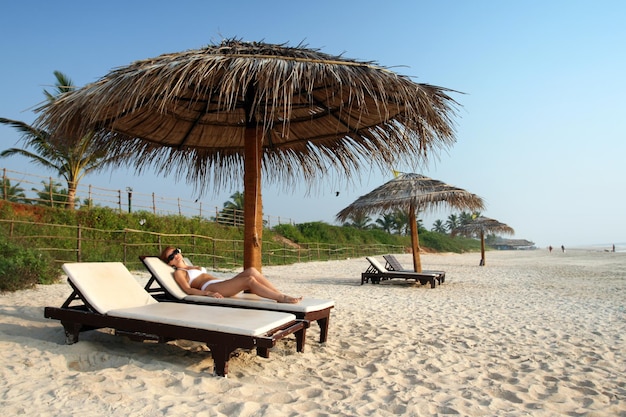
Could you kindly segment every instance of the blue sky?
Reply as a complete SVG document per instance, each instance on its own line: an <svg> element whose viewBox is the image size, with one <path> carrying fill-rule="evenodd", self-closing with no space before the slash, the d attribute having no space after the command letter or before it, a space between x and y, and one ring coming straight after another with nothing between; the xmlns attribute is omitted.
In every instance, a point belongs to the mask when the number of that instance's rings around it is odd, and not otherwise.
<svg viewBox="0 0 626 417"><path fill-rule="evenodd" d="M36 116L31 109L44 99L42 91L54 84L53 70L67 74L78 87L97 80L115 67L159 54L197 48L229 38L295 45L302 43L325 52L378 63L416 80L464 92L453 97L462 105L457 118L457 144L420 169L421 173L478 194L488 202L484 215L498 219L516 229L515 238L532 240L539 246L571 246L626 242L625 200L626 70L626 2L618 0L579 1L575 0L533 1L466 0L390 1L383 7L380 1L239 1L235 2L114 0L103 2L77 1L55 2L26 0L5 4L0 18L1 78L5 80L0 97L0 116L32 123ZM333 223L336 213L362 195L392 178L392 173L373 169L349 187L332 177L317 184L309 191L305 186L288 190L274 184L263 189L264 213L300 222L319 221ZM108 172L87 176L83 183L114 189L130 186L139 193L167 193L185 199L196 199L192 185L148 172L139 177L128 171ZM18 158L0 159L0 168L52 175ZM221 206L238 187L226 190L210 190L202 199L210 206ZM18 132L0 125L0 143L3 149L19 144ZM434 219L445 219L451 212L446 210L421 216L428 228ZM414 172L412 168L399 166L396 170Z"/></svg>

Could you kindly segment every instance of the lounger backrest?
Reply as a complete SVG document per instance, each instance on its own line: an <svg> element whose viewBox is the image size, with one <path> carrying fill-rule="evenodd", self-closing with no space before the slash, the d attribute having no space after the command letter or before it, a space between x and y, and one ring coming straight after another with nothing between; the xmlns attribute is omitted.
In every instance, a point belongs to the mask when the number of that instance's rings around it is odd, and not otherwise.
<svg viewBox="0 0 626 417"><path fill-rule="evenodd" d="M372 257L366 257L366 258L374 268L376 268L379 273L385 272L386 270L384 266L376 259Z"/></svg>
<svg viewBox="0 0 626 417"><path fill-rule="evenodd" d="M402 265L397 259L394 255L384 255L383 257L385 260L389 265L391 267L390 270L399 271L403 271L404 269Z"/></svg>
<svg viewBox="0 0 626 417"><path fill-rule="evenodd" d="M146 291L145 291L124 265L119 262L86 262L82 263L67 263L62 266L70 281L90 305L101 314L105 314L111 310L142 306L158 302Z"/></svg>
<svg viewBox="0 0 626 417"><path fill-rule="evenodd" d="M181 300L185 298L187 295L180 287L175 280L173 276L174 268L163 262L159 257L153 256L146 256L143 260L144 263L163 288L170 294L177 299Z"/></svg>

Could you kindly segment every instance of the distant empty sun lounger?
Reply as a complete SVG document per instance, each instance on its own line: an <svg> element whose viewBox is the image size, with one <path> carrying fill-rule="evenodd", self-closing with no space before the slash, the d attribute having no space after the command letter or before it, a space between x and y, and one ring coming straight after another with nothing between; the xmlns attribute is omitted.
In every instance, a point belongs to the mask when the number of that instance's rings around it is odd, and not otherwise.
<svg viewBox="0 0 626 417"><path fill-rule="evenodd" d="M404 268L397 258L393 255L389 254L390 255L382 255L386 262L385 268L389 271L404 272L416 272L413 270ZM423 274L437 274L436 279L438 284L445 283L445 271L423 270L422 271Z"/></svg>
<svg viewBox="0 0 626 417"><path fill-rule="evenodd" d="M376 259L372 257L366 257L366 258L370 264L366 271L361 274L361 285L369 281L373 284L377 284L381 281L395 279L415 280L417 282L423 285L430 283L432 289L436 287L436 277L439 275L432 273L420 273L405 271L389 271Z"/></svg>
<svg viewBox="0 0 626 417"><path fill-rule="evenodd" d="M144 289L150 293L158 299L178 302L209 305L216 305L228 307L249 308L263 310L279 311L293 314L299 319L310 321L317 321L320 328L320 343L326 342L328 334L330 313L335 301L322 299L304 298L297 304L277 303L276 301L260 297L254 294L242 293L232 297L219 298L197 295L187 295L176 282L173 276L174 268L166 264L158 256L141 256L140 258L152 276Z"/></svg>
<svg viewBox="0 0 626 417"><path fill-rule="evenodd" d="M288 313L164 302L159 302L143 289L124 265L118 262L64 263L63 268L68 276L68 282L73 290L71 294L61 307L44 307L45 318L60 320L65 330L67 344L77 343L80 332L102 328L112 328L118 334L127 336L134 340L151 340L161 342L182 339L206 343L212 354L216 375L227 376L230 355L238 348L250 349L255 348L260 356L267 357L269 348L273 347L277 341L291 334L295 334L298 352L303 352L308 323Z"/></svg>

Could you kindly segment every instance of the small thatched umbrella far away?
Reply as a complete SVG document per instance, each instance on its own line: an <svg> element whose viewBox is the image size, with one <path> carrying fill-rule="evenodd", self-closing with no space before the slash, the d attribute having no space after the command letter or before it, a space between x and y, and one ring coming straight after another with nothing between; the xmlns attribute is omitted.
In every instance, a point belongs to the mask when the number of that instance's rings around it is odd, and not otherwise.
<svg viewBox="0 0 626 417"><path fill-rule="evenodd" d="M493 219L481 216L466 224L459 226L451 231L452 236L460 235L468 237L479 237L481 241L481 258L480 265L484 266L486 262L485 255L485 234L490 233L515 234L514 229L505 224Z"/></svg>
<svg viewBox="0 0 626 417"><path fill-rule="evenodd" d="M408 213L410 225L414 268L414 272L423 272L419 253L419 240L417 222L417 213L436 209L443 206L448 206L455 209L475 211L484 210L484 202L480 197L467 191L419 174L411 173L400 174L400 175L365 195L360 197L350 205L339 212L336 217L340 221L344 221L354 215L379 214L391 211L400 210Z"/></svg>
<svg viewBox="0 0 626 417"><path fill-rule="evenodd" d="M261 267L262 206L261 189L262 174L271 181L282 181L292 186L303 180L310 183L335 167L350 179L363 165L369 169L372 162L382 169L390 169L401 161L417 167L436 151L451 146L455 141L453 118L458 104L449 95L453 90L419 83L374 64L328 55L312 49L231 39L199 49L163 55L135 62L112 71L99 80L62 96L53 103L42 106L37 123L57 138L81 137L87 132L95 132L95 147L110 152L132 154L138 174L153 166L159 174L182 177L202 191L212 182L216 187L244 184L244 267Z"/></svg>

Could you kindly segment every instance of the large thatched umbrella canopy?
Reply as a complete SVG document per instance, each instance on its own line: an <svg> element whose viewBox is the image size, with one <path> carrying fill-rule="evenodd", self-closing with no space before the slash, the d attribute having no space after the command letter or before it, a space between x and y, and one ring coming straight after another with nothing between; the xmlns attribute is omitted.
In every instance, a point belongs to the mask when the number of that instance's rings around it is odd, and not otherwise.
<svg viewBox="0 0 626 417"><path fill-rule="evenodd" d="M400 210L408 213L410 222L414 268L415 272L422 272L422 268L419 253L419 240L417 222L417 213L436 209L445 206L461 210L479 211L484 209L484 201L476 195L438 180L414 173L406 173L400 175L365 195L360 197L350 205L339 212L336 217L340 221L344 221L354 215L380 214L391 211Z"/></svg>
<svg viewBox="0 0 626 417"><path fill-rule="evenodd" d="M364 165L369 169L372 163L385 168L392 167L400 161L418 165L434 152L455 142L453 120L458 105L449 95L453 90L420 83L369 62L360 62L301 47L226 40L220 44L140 61L114 70L96 82L70 93L39 109L42 113L37 123L57 137L79 137L86 132L95 132L95 146L111 152L133 152L137 172L153 166L159 173L183 176L202 190L211 183L218 186L240 182L243 172L245 241L244 248L244 266L260 267L262 223L261 174L292 185L300 179L310 181L334 167L340 169L349 178Z"/></svg>
<svg viewBox="0 0 626 417"><path fill-rule="evenodd" d="M486 262L485 255L485 234L490 233L515 234L514 229L509 226L494 219L481 216L468 223L460 226L451 231L452 236L460 235L468 237L478 237L481 241L481 258L480 265L484 266Z"/></svg>

